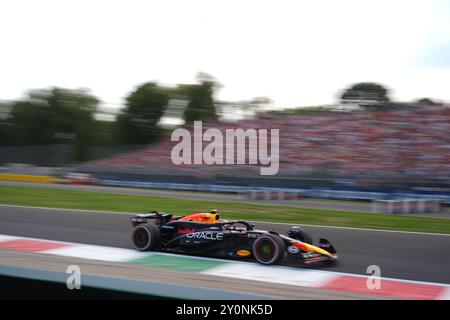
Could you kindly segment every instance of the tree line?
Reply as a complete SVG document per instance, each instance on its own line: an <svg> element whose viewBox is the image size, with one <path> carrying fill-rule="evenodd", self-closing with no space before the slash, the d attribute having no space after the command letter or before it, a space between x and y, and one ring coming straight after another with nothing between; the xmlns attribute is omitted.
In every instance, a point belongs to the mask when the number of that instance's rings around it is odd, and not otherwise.
<svg viewBox="0 0 450 320"><path fill-rule="evenodd" d="M188 102L183 116L186 123L196 120L210 121L218 118L213 97L217 85L213 78L204 74L199 74L197 84L181 84L174 88L162 86L154 82L150 82L139 85L126 97L125 104L114 121L103 121L95 119L95 115L99 110L100 100L87 89L68 89L55 87L51 88L30 90L24 98L0 105L0 109L9 110L8 114L0 118L0 146L15 146L60 144L71 144L75 148L76 160L81 161L86 159L86 147L93 146L119 144L145 144L157 141L164 129L157 125L164 114L171 99L182 99Z"/></svg>

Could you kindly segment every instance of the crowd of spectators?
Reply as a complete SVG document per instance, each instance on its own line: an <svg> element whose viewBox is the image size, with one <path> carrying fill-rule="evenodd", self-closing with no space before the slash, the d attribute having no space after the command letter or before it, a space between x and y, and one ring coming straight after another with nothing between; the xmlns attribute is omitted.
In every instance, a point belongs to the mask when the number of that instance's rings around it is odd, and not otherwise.
<svg viewBox="0 0 450 320"><path fill-rule="evenodd" d="M280 135L279 160L280 164L279 176L301 177L314 176L327 176L354 179L374 178L387 180L432 179L439 181L450 181L450 108L445 106L437 107L427 107L377 112L372 111L344 112L338 114L290 115L260 114L257 118L233 123L218 122L210 123L203 123L203 128L217 128L225 134L225 129L232 128L251 129L279 129ZM170 135L163 138L161 142L136 152L121 154L111 158L88 162L88 165L111 169L115 168L174 173L199 176L230 175L259 175L259 167L254 165L174 165L171 160L171 151L176 142L170 142ZM187 126L187 130L193 131L192 126Z"/></svg>

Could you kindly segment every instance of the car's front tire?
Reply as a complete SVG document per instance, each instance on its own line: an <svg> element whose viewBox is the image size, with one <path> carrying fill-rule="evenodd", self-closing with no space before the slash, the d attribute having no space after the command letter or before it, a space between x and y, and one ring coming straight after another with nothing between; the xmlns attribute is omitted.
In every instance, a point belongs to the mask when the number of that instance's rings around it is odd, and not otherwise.
<svg viewBox="0 0 450 320"><path fill-rule="evenodd" d="M151 251L156 249L159 247L161 239L160 234L158 227L153 224L140 224L133 229L132 236L132 240L133 244L137 250L142 251Z"/></svg>
<svg viewBox="0 0 450 320"><path fill-rule="evenodd" d="M255 258L259 263L267 265L274 264L278 263L284 256L285 250L285 245L282 239L278 235L272 234L266 234L261 236L254 242L253 247L253 254Z"/></svg>

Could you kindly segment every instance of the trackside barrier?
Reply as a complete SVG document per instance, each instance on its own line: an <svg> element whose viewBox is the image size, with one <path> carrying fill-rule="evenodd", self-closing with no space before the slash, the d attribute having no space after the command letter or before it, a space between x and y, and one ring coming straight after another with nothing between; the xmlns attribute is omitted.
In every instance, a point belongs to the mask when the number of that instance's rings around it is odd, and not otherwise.
<svg viewBox="0 0 450 320"><path fill-rule="evenodd" d="M385 200L393 198L402 199L416 199L437 200L443 205L450 206L450 193L416 193L412 192L380 190L376 191L360 190L339 190L320 187L308 188L283 188L279 187L275 188L252 186L226 185L218 184L208 184L165 182L123 180L96 178L96 184L107 186L132 187L169 190L195 191L206 192L229 193L238 194L247 199L251 199L253 192L258 192L258 198L262 200L274 198L276 199L293 200L300 198L312 198L325 199L363 201ZM281 195L274 195L274 192L281 192ZM273 196L269 197L266 192L270 192Z"/></svg>
<svg viewBox="0 0 450 320"><path fill-rule="evenodd" d="M297 200L302 198L303 197L301 193L292 191L284 191L262 190L251 190L249 191L244 191L240 193L242 198L244 199L257 200Z"/></svg>
<svg viewBox="0 0 450 320"><path fill-rule="evenodd" d="M230 193L237 193L248 188L245 187L234 186L218 185L209 184L207 185L198 184L178 183L160 182L144 181L130 181L122 180L100 179L96 179L96 184L100 185L109 186L128 187L147 188L152 189L173 190L192 191L207 192Z"/></svg>
<svg viewBox="0 0 450 320"><path fill-rule="evenodd" d="M0 174L0 180L5 181L27 182L42 183L53 183L55 177L51 176L30 175L18 174Z"/></svg>
<svg viewBox="0 0 450 320"><path fill-rule="evenodd" d="M394 200L374 200L372 203L372 212L397 214L400 213L433 213L440 212L440 208L441 206L439 200L425 199L398 199Z"/></svg>

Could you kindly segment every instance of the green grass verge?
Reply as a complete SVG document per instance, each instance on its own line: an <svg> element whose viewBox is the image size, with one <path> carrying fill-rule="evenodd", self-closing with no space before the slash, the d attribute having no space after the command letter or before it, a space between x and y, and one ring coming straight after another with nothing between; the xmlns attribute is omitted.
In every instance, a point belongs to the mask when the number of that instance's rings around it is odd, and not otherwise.
<svg viewBox="0 0 450 320"><path fill-rule="evenodd" d="M450 219L433 217L418 217L381 214L361 213L316 209L296 208L281 206L260 205L224 202L218 202L135 195L120 195L116 194L32 187L6 186L0 186L0 204L8 204L77 209L100 210L126 212L144 212L154 210L158 210L181 215L193 212L206 212L212 208L217 208L224 219L240 219L322 225L394 230L442 233L450 234Z"/></svg>
<svg viewBox="0 0 450 320"><path fill-rule="evenodd" d="M157 254L146 257L126 262L128 263L150 267L179 270L181 271L200 272L223 264L227 262L221 262L213 260L202 259L186 257L178 256L160 255Z"/></svg>

